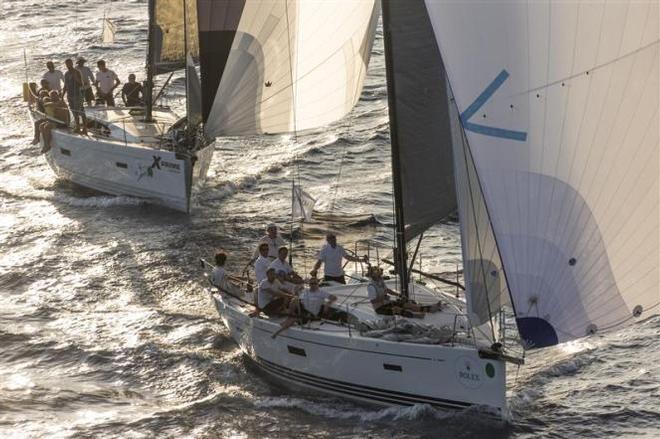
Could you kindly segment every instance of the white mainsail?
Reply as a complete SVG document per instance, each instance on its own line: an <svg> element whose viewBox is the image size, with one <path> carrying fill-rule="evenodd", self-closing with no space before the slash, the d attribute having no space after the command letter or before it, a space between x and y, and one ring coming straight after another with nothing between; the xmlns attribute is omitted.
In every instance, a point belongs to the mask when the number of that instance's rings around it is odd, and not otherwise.
<svg viewBox="0 0 660 439"><path fill-rule="evenodd" d="M219 29L217 38L221 43L229 34L233 39L226 63L218 67L224 70L206 124L208 136L229 135L244 135L300 131L328 124L341 118L351 110L359 98L368 63L379 12L378 4L373 0L352 2L339 0L276 0L268 1L247 0L236 3L241 15L235 33L223 33ZM210 15L223 8L205 3Z"/></svg>
<svg viewBox="0 0 660 439"><path fill-rule="evenodd" d="M528 348L552 345L656 314L660 309L659 128L660 3L652 1L492 2L450 2L425 0L456 101L481 186L515 308L519 331Z"/></svg>

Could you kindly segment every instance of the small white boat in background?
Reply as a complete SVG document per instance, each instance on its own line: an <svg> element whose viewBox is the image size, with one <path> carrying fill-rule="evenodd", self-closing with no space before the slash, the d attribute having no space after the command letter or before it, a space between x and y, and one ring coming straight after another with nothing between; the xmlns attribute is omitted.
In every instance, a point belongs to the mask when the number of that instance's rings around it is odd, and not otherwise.
<svg viewBox="0 0 660 439"><path fill-rule="evenodd" d="M195 189L204 181L213 155L214 143L200 143L189 149L181 147L180 142L185 130L177 128L176 114L165 108L154 108L152 122L144 122L144 110L138 109L102 107L86 107L86 114L90 125L88 136L77 134L67 128L52 129L52 141L49 149L44 147L42 135L41 143L48 163L58 177L88 188L114 195L128 195L183 212L189 212L191 197ZM39 119L42 115L31 109L30 113L33 120Z"/></svg>

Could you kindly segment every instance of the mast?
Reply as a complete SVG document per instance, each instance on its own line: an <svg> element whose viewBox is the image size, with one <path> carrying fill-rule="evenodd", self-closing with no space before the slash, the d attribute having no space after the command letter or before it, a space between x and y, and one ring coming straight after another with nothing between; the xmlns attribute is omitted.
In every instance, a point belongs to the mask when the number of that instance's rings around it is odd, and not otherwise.
<svg viewBox="0 0 660 439"><path fill-rule="evenodd" d="M148 46L146 64L146 69L147 77L144 86L144 96L146 108L145 111L145 122L150 122L153 120L152 115L153 103L152 99L153 89L154 63L154 49L153 45L155 21L155 0L148 0L148 7L149 20L148 29Z"/></svg>
<svg viewBox="0 0 660 439"><path fill-rule="evenodd" d="M396 242L395 255L395 268L400 280L401 288L400 293L405 301L409 298L408 280L407 253L405 234L405 221L403 207L403 191L401 177L401 169L399 143L396 119L396 93L394 69L392 55L392 48L390 24L390 0L382 0L382 9L386 71L389 115L392 164L392 173L395 211L395 234Z"/></svg>
<svg viewBox="0 0 660 439"><path fill-rule="evenodd" d="M186 117L187 121L186 126L186 138L191 131L190 110L189 112L190 106L189 98L188 94L189 90L188 59L187 21L188 21L187 14L187 0L182 0L183 6L183 17L184 61L185 65L184 70L185 87L186 107Z"/></svg>

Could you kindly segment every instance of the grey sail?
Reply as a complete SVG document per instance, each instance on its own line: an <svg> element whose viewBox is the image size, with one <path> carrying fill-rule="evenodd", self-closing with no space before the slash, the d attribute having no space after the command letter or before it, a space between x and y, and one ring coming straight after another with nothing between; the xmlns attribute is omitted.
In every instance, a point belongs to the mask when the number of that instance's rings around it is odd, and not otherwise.
<svg viewBox="0 0 660 439"><path fill-rule="evenodd" d="M196 0L154 0L154 25L150 43L152 47L154 68L154 74L160 74L185 68L187 52L196 60L199 51L197 21L197 5ZM185 16L187 23L183 24Z"/></svg>
<svg viewBox="0 0 660 439"><path fill-rule="evenodd" d="M400 174L402 191L401 200L406 228L405 237L408 241L456 210L456 198L454 184L450 121L448 112L445 73L425 4L422 0L398 1L383 0L384 14L388 14L389 44L391 53L397 55L390 58L394 89L394 99L390 99L390 113L396 113L396 117L389 123L397 125L390 131L398 137Z"/></svg>
<svg viewBox="0 0 660 439"><path fill-rule="evenodd" d="M456 187L461 236L468 317L473 327L483 336L488 338L493 342L497 341L496 331L500 309L511 302L505 275L478 177L456 106L450 94L449 108L451 121Z"/></svg>
<svg viewBox="0 0 660 439"><path fill-rule="evenodd" d="M223 75L240 20L247 0L197 0L199 35L199 55L202 97L202 111L204 123L208 119L221 79Z"/></svg>

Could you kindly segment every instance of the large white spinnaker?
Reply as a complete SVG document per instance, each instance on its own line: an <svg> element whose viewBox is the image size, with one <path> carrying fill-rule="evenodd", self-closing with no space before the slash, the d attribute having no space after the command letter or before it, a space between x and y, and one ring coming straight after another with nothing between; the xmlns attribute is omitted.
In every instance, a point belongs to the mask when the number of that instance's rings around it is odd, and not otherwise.
<svg viewBox="0 0 660 439"><path fill-rule="evenodd" d="M340 0L274 0L265 2L256 0L239 0L231 4L199 0L200 34L202 49L202 82L207 101L205 113L207 134L212 137L220 135L244 135L300 131L329 124L345 116L353 107L359 98L369 59L379 12L378 3L373 0L350 1ZM231 48L222 62L205 61L205 49L222 51L229 42ZM218 82L217 91L212 89L214 80ZM215 58L223 58L221 52Z"/></svg>
<svg viewBox="0 0 660 439"><path fill-rule="evenodd" d="M660 311L659 247L660 243L659 128L660 3L653 1L489 2L425 0L464 128L514 305L519 331L528 348L550 346L653 315Z"/></svg>

